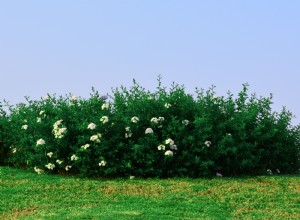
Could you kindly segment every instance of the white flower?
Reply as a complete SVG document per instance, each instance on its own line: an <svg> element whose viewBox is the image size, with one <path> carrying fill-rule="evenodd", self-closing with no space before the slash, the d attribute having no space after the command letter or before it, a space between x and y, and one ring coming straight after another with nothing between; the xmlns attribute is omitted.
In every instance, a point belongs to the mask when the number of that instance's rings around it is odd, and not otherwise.
<svg viewBox="0 0 300 220"><path fill-rule="evenodd" d="M272 175L272 170L271 169L267 169L268 174L271 175Z"/></svg>
<svg viewBox="0 0 300 220"><path fill-rule="evenodd" d="M232 134L230 133L225 134L228 136L232 136Z"/></svg>
<svg viewBox="0 0 300 220"><path fill-rule="evenodd" d="M90 145L88 144L84 144L86 145L81 146L81 148L86 150L86 149L90 147Z"/></svg>
<svg viewBox="0 0 300 220"><path fill-rule="evenodd" d="M55 128L53 129L58 129L59 125L61 125L63 120L59 120L55 122L53 126Z"/></svg>
<svg viewBox="0 0 300 220"><path fill-rule="evenodd" d="M108 110L109 108L109 103L104 103L101 107L102 110L106 110L104 109Z"/></svg>
<svg viewBox="0 0 300 220"><path fill-rule="evenodd" d="M165 103L165 105L163 105L167 108L170 108L172 105L169 103Z"/></svg>
<svg viewBox="0 0 300 220"><path fill-rule="evenodd" d="M37 145L44 145L45 143L46 142L42 139L39 139L36 144Z"/></svg>
<svg viewBox="0 0 300 220"><path fill-rule="evenodd" d="M17 152L17 148L13 148L12 151L13 155L14 154Z"/></svg>
<svg viewBox="0 0 300 220"><path fill-rule="evenodd" d="M173 144L171 144L170 147L170 149L175 150L177 150L177 145Z"/></svg>
<svg viewBox="0 0 300 220"><path fill-rule="evenodd" d="M132 137L132 133L125 133L125 137L126 139Z"/></svg>
<svg viewBox="0 0 300 220"><path fill-rule="evenodd" d="M182 123L183 124L186 126L189 124L189 120L183 120Z"/></svg>
<svg viewBox="0 0 300 220"><path fill-rule="evenodd" d="M43 110L41 111L40 111L39 115L45 115L45 111Z"/></svg>
<svg viewBox="0 0 300 220"><path fill-rule="evenodd" d="M169 138L169 139L166 140L165 143L166 144L174 145L174 141L173 140Z"/></svg>
<svg viewBox="0 0 300 220"><path fill-rule="evenodd" d="M213 99L218 99L219 97L220 96L214 95L213 94Z"/></svg>
<svg viewBox="0 0 300 220"><path fill-rule="evenodd" d="M136 177L134 176L130 176L129 179L132 180Z"/></svg>
<svg viewBox="0 0 300 220"><path fill-rule="evenodd" d="M103 136L99 133L90 137L90 140L97 143L100 143L100 138Z"/></svg>
<svg viewBox="0 0 300 220"><path fill-rule="evenodd" d="M278 169L276 169L276 171L279 175L280 174L280 170Z"/></svg>
<svg viewBox="0 0 300 220"><path fill-rule="evenodd" d="M221 178L222 176L222 174L218 172L217 171L216 176Z"/></svg>
<svg viewBox="0 0 300 220"><path fill-rule="evenodd" d="M170 150L168 150L165 152L165 156L173 156L173 152Z"/></svg>
<svg viewBox="0 0 300 220"><path fill-rule="evenodd" d="M70 98L73 100L77 100L78 98L78 97L74 95Z"/></svg>
<svg viewBox="0 0 300 220"><path fill-rule="evenodd" d="M53 131L55 138L57 138L61 139L64 135L62 134L66 133L67 129L68 128L54 128Z"/></svg>
<svg viewBox="0 0 300 220"><path fill-rule="evenodd" d="M57 158L56 163L61 164L63 163L63 161L58 159Z"/></svg>
<svg viewBox="0 0 300 220"><path fill-rule="evenodd" d="M78 158L74 153L71 157L71 161L75 161L79 159Z"/></svg>
<svg viewBox="0 0 300 220"><path fill-rule="evenodd" d="M91 122L88 126L88 129L93 130L96 128L96 124L92 123Z"/></svg>
<svg viewBox="0 0 300 220"><path fill-rule="evenodd" d="M106 166L106 161L102 160L101 162L100 160L99 166L101 167L102 166Z"/></svg>
<svg viewBox="0 0 300 220"><path fill-rule="evenodd" d="M55 122L53 126L53 131L55 138L59 138L59 139L63 138L64 134L65 132L66 134L67 128L64 127L62 128L59 127L62 123L63 120L59 120Z"/></svg>
<svg viewBox="0 0 300 220"><path fill-rule="evenodd" d="M42 119L39 117L37 117L37 123L41 123Z"/></svg>
<svg viewBox="0 0 300 220"><path fill-rule="evenodd" d="M151 118L150 122L157 124L160 122L164 121L164 117L158 117L160 118L154 117L152 118Z"/></svg>
<svg viewBox="0 0 300 220"><path fill-rule="evenodd" d="M44 100L48 100L50 98L47 94L45 97L44 95Z"/></svg>
<svg viewBox="0 0 300 220"><path fill-rule="evenodd" d="M27 130L28 126L29 125L24 125L20 128L26 130Z"/></svg>
<svg viewBox="0 0 300 220"><path fill-rule="evenodd" d="M157 123L156 124L159 122L158 118L154 117L151 119L152 124L153 123Z"/></svg>
<svg viewBox="0 0 300 220"><path fill-rule="evenodd" d="M104 124L108 122L109 122L109 118L106 116L104 116L99 120Z"/></svg>
<svg viewBox="0 0 300 220"><path fill-rule="evenodd" d="M62 134L59 134L55 135L55 139L56 138L60 139L64 137L63 136Z"/></svg>
<svg viewBox="0 0 300 220"><path fill-rule="evenodd" d="M160 121L164 121L165 118L163 117L159 117L158 120Z"/></svg>
<svg viewBox="0 0 300 220"><path fill-rule="evenodd" d="M66 169L64 170L69 171L70 168L71 170L72 166L69 165L64 168Z"/></svg>
<svg viewBox="0 0 300 220"><path fill-rule="evenodd" d="M28 122L27 119L24 119L24 122L27 123Z"/></svg>
<svg viewBox="0 0 300 220"><path fill-rule="evenodd" d="M44 166L50 170L53 170L55 168L55 164L49 163L46 165Z"/></svg>
<svg viewBox="0 0 300 220"><path fill-rule="evenodd" d="M160 145L156 148L159 150L165 150L165 145Z"/></svg>
<svg viewBox="0 0 300 220"><path fill-rule="evenodd" d="M152 134L153 133L153 129L152 128L148 128L145 130L145 134Z"/></svg>
<svg viewBox="0 0 300 220"><path fill-rule="evenodd" d="M208 147L210 147L211 143L210 141L205 141L205 143L204 144Z"/></svg>
<svg viewBox="0 0 300 220"><path fill-rule="evenodd" d="M64 128L61 128L57 131L61 134L62 134L66 132L67 130L67 128L63 127Z"/></svg>
<svg viewBox="0 0 300 220"><path fill-rule="evenodd" d="M50 158L53 156L53 152L49 152L48 154L47 152L47 156Z"/></svg>
<svg viewBox="0 0 300 220"><path fill-rule="evenodd" d="M125 138L129 138L133 136L132 135L131 128L129 127L125 127L125 132L126 130L125 137Z"/></svg>
<svg viewBox="0 0 300 220"><path fill-rule="evenodd" d="M156 97L154 95L150 95L146 98L149 100L152 100Z"/></svg>
<svg viewBox="0 0 300 220"><path fill-rule="evenodd" d="M34 171L38 174L40 174L44 173L44 170L40 169L41 168L34 167Z"/></svg>
<svg viewBox="0 0 300 220"><path fill-rule="evenodd" d="M134 123L138 123L139 119L139 118L135 116L131 118L131 122Z"/></svg>

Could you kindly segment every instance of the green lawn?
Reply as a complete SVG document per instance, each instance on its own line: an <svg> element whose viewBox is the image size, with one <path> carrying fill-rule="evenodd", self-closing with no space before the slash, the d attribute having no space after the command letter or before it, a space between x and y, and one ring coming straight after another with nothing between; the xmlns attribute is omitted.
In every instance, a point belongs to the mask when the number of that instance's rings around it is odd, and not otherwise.
<svg viewBox="0 0 300 220"><path fill-rule="evenodd" d="M0 185L0 219L144 219L153 219L157 220L164 219L300 219L300 176L280 176L236 178L192 179L133 179L88 179L75 177L47 175L38 175L32 172L4 167L0 167Z"/></svg>

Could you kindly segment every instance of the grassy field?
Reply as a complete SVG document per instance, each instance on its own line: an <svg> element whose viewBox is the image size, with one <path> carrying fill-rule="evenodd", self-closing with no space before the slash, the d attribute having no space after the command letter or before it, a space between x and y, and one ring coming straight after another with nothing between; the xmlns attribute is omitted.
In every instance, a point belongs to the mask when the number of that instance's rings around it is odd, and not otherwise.
<svg viewBox="0 0 300 220"><path fill-rule="evenodd" d="M144 219L252 219L300 219L300 176L280 176L237 178L190 179L144 179L112 179L89 179L74 177L46 175L38 175L32 172L4 167L0 167L0 185L0 219Z"/></svg>

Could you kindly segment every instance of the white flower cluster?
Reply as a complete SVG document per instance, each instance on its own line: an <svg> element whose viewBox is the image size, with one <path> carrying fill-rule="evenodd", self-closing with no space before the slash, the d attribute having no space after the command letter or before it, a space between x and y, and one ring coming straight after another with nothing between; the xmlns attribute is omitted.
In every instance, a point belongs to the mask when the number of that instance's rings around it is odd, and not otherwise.
<svg viewBox="0 0 300 220"><path fill-rule="evenodd" d="M158 117L153 117L151 120L152 123L158 124L160 122L164 121L164 117L160 117L156 118Z"/></svg>
<svg viewBox="0 0 300 220"><path fill-rule="evenodd" d="M165 142L166 145L169 145L170 149L173 150L177 150L177 144L176 146L173 140L169 138L169 140L168 138Z"/></svg>
<svg viewBox="0 0 300 220"><path fill-rule="evenodd" d="M56 163L60 165L61 163L62 165L63 161L58 159L57 158Z"/></svg>
<svg viewBox="0 0 300 220"><path fill-rule="evenodd" d="M68 170L72 168L72 166L68 165L67 165L65 168L66 171L70 171Z"/></svg>
<svg viewBox="0 0 300 220"><path fill-rule="evenodd" d="M157 147L159 151L163 150L163 152L166 148L165 145L160 145Z"/></svg>
<svg viewBox="0 0 300 220"><path fill-rule="evenodd" d="M175 145L174 141L170 138L169 138L165 140L165 145L161 144L156 148L160 151L165 151L164 155L167 156L173 156L174 153L173 150L177 150L177 145ZM167 147L165 146L168 145L170 150L166 150Z"/></svg>
<svg viewBox="0 0 300 220"><path fill-rule="evenodd" d="M91 130L94 130L96 128L96 124L92 123L90 123L87 128Z"/></svg>
<svg viewBox="0 0 300 220"><path fill-rule="evenodd" d="M169 109L167 108L170 108L172 105L170 103L165 103L164 107L165 105L165 108Z"/></svg>
<svg viewBox="0 0 300 220"><path fill-rule="evenodd" d="M106 116L102 116L104 117L101 117L100 121L104 124L109 122L109 118Z"/></svg>
<svg viewBox="0 0 300 220"><path fill-rule="evenodd" d="M126 133L125 134L125 138L129 138L133 136L132 135L131 128L130 127L126 127L125 129Z"/></svg>
<svg viewBox="0 0 300 220"><path fill-rule="evenodd" d="M21 128L21 129L26 130L27 130L28 126L29 125L23 125Z"/></svg>
<svg viewBox="0 0 300 220"><path fill-rule="evenodd" d="M86 145L81 146L81 149L85 149L85 150L91 146L88 144L84 144Z"/></svg>
<svg viewBox="0 0 300 220"><path fill-rule="evenodd" d="M131 118L131 122L134 123L138 123L139 119L139 118L135 116Z"/></svg>
<svg viewBox="0 0 300 220"><path fill-rule="evenodd" d="M41 117L37 117L37 123L41 123L42 121Z"/></svg>
<svg viewBox="0 0 300 220"><path fill-rule="evenodd" d="M217 177L222 178L223 176L221 173L217 172L216 175Z"/></svg>
<svg viewBox="0 0 300 220"><path fill-rule="evenodd" d="M50 170L53 170L55 168L55 164L49 163L46 165L45 166L46 168Z"/></svg>
<svg viewBox="0 0 300 220"><path fill-rule="evenodd" d="M101 107L102 110L108 110L109 108L109 103L104 103Z"/></svg>
<svg viewBox="0 0 300 220"><path fill-rule="evenodd" d="M47 152L47 156L50 158L53 156L53 152L49 152L48 154Z"/></svg>
<svg viewBox="0 0 300 220"><path fill-rule="evenodd" d="M165 153L165 156L173 156L173 151L169 150L168 149Z"/></svg>
<svg viewBox="0 0 300 220"><path fill-rule="evenodd" d="M34 166L34 171L38 174L43 174L44 172L45 171L39 168L35 167Z"/></svg>
<svg viewBox="0 0 300 220"><path fill-rule="evenodd" d="M153 134L153 129L152 128L148 128L145 130L145 134Z"/></svg>
<svg viewBox="0 0 300 220"><path fill-rule="evenodd" d="M100 133L97 133L97 134L90 137L90 140L96 143L100 143L100 140L102 136Z"/></svg>
<svg viewBox="0 0 300 220"><path fill-rule="evenodd" d="M189 120L183 120L182 123L183 124L186 126L189 124Z"/></svg>
<svg viewBox="0 0 300 220"><path fill-rule="evenodd" d="M45 140L43 140L42 138L38 140L36 144L37 146L40 145L44 145L45 144Z"/></svg>
<svg viewBox="0 0 300 220"><path fill-rule="evenodd" d="M211 146L211 142L209 141L205 141L204 145L205 144L208 148L209 147Z"/></svg>
<svg viewBox="0 0 300 220"><path fill-rule="evenodd" d="M14 154L17 152L17 148L13 148L12 151L13 155Z"/></svg>
<svg viewBox="0 0 300 220"><path fill-rule="evenodd" d="M216 95L213 95L213 99L219 99L220 97Z"/></svg>
<svg viewBox="0 0 300 220"><path fill-rule="evenodd" d="M78 158L74 153L71 157L71 161L75 161L79 159Z"/></svg>
<svg viewBox="0 0 300 220"><path fill-rule="evenodd" d="M67 128L63 127L60 128L61 124L62 126L62 121L64 120L58 120L58 121L54 123L53 128L53 133L55 137L55 138L59 138L59 139L63 138L63 137L67 130Z"/></svg>
<svg viewBox="0 0 300 220"><path fill-rule="evenodd" d="M43 110L39 112L39 115L44 116L45 118L46 114L44 110Z"/></svg>
<svg viewBox="0 0 300 220"><path fill-rule="evenodd" d="M268 169L266 170L269 175L272 175L273 174L271 169Z"/></svg>
<svg viewBox="0 0 300 220"><path fill-rule="evenodd" d="M99 162L101 163L97 164L101 167L102 166L106 166L106 161L103 160Z"/></svg>

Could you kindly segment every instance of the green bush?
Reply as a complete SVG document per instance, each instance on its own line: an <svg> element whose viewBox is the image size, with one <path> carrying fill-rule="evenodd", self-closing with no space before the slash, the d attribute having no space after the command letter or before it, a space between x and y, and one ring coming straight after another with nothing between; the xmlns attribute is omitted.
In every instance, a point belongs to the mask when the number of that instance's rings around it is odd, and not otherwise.
<svg viewBox="0 0 300 220"><path fill-rule="evenodd" d="M101 96L93 88L90 98L86 99L75 97L68 95L64 97L49 96L37 101L33 101L27 98L27 104L21 103L14 107L10 105L10 112L8 116L1 108L0 123L1 135L0 156L2 163L18 167L26 167L33 168L36 172L63 173L80 174L84 176L125 176L130 175L144 177L174 177L178 176L197 177L214 175L218 172L226 176L267 174L272 172L294 173L299 171L300 145L300 126L291 126L292 114L284 108L280 113L271 111L272 96L265 98L258 98L254 95L248 96L248 85L244 85L242 90L235 99L233 94L229 93L227 97L216 97L213 86L207 91L196 89L196 96L186 93L184 87L173 83L169 91L163 86L159 77L156 92L147 91L134 81L132 87L128 89L122 86L114 90L112 97Z"/></svg>
<svg viewBox="0 0 300 220"><path fill-rule="evenodd" d="M8 127L9 126L8 122L8 118L6 113L3 108L1 101L0 104L0 165L4 165L7 164L10 150L8 140L7 142L8 135L7 135L9 130Z"/></svg>

